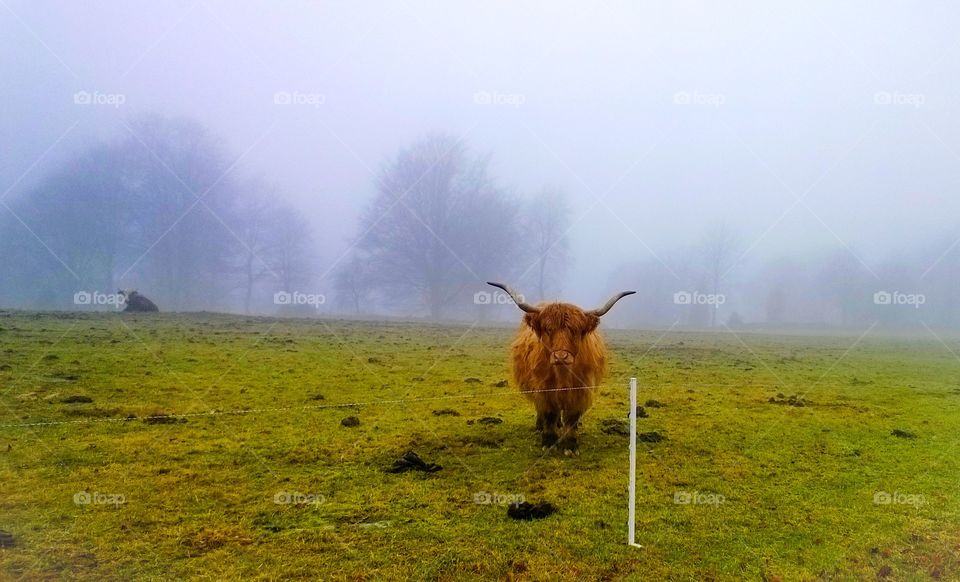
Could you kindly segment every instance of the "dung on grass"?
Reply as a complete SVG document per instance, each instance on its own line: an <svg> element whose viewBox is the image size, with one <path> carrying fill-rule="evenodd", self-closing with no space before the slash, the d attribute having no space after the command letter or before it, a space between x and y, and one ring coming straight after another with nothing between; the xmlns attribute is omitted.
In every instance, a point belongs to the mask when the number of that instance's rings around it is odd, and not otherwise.
<svg viewBox="0 0 960 582"><path fill-rule="evenodd" d="M525 501L517 503L511 503L508 507L507 515L513 519L530 521L536 519L542 519L551 515L557 511L556 507L552 504L548 502L539 502L533 504Z"/></svg>

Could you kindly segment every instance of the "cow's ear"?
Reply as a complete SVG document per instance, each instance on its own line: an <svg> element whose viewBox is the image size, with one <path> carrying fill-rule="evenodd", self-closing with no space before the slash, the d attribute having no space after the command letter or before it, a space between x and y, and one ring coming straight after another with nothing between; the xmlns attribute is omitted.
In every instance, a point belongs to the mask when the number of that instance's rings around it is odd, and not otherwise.
<svg viewBox="0 0 960 582"><path fill-rule="evenodd" d="M600 321L600 317L596 315L591 313L587 313L585 325L584 334L590 333L596 330L598 326Z"/></svg>
<svg viewBox="0 0 960 582"><path fill-rule="evenodd" d="M539 313L526 313L523 319L524 323L529 327L539 336L541 332Z"/></svg>

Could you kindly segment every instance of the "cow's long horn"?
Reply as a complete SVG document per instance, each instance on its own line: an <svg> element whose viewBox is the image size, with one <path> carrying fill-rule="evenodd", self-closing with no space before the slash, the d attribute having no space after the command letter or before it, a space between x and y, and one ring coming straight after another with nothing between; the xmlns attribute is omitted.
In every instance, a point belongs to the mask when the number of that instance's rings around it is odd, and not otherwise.
<svg viewBox="0 0 960 582"><path fill-rule="evenodd" d="M529 305L528 303L521 301L516 293L510 288L508 286L501 283L493 282L487 282L487 284L501 289L507 293L521 310L528 313L535 313L539 312L539 308Z"/></svg>
<svg viewBox="0 0 960 582"><path fill-rule="evenodd" d="M621 299L626 296L637 293L635 291L625 291L619 293L615 295L602 307L593 311L589 313L591 313L599 317L604 315Z"/></svg>

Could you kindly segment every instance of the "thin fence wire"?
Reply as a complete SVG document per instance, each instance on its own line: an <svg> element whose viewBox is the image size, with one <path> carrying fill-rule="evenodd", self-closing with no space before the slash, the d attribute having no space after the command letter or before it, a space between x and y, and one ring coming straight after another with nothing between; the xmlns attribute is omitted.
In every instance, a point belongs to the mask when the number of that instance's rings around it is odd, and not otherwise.
<svg viewBox="0 0 960 582"><path fill-rule="evenodd" d="M454 400L528 394L588 390L613 387L613 383L592 386L570 387L541 390L519 390L412 398L392 399L313 405L237 409L224 411L214 410L199 412L160 414L142 417L135 416L79 419L71 420L0 424L0 429L38 427L64 425L78 425L100 423L122 423L140 420L147 421L154 420L159 421L203 417L254 415L264 413L292 411L306 411L410 403L447 400ZM684 384L657 384L658 388L724 387L729 388L773 388L781 390L804 389L808 386L795 386L780 384L754 384L686 383ZM832 387L849 387L849 384L815 384L819 388Z"/></svg>

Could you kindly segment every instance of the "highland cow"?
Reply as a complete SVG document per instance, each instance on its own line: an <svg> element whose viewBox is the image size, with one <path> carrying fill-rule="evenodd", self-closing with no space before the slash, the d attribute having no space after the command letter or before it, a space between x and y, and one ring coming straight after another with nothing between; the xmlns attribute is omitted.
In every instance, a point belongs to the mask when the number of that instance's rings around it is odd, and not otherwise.
<svg viewBox="0 0 960 582"><path fill-rule="evenodd" d="M126 305L124 312L159 312L158 308L151 300L140 294L137 290L130 289L117 291L120 295L124 296Z"/></svg>
<svg viewBox="0 0 960 582"><path fill-rule="evenodd" d="M605 373L606 353L604 342L597 330L600 319L619 299L636 292L632 291L618 293L599 309L586 311L575 305L557 302L533 306L526 303L510 288L500 283L488 282L508 293L520 309L525 312L518 334L511 346L512 358L512 375L517 386L535 406L537 414L536 428L541 434L541 443L545 450L556 446L567 455L578 454L578 428L581 418L590 407Z"/></svg>

